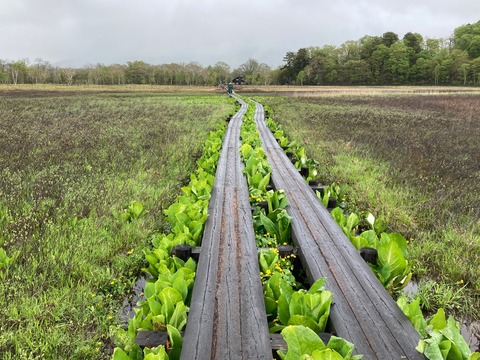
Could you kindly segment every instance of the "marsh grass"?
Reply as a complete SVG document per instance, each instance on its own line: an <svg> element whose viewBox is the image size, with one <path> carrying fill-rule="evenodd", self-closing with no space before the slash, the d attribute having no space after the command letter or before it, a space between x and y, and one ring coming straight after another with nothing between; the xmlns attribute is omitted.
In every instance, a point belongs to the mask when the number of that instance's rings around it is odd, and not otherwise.
<svg viewBox="0 0 480 360"><path fill-rule="evenodd" d="M144 260L142 249L149 245L149 235L166 227L162 210L173 201L195 167L195 160L201 153L203 143L209 131L217 128L234 106L230 101L219 95L143 93L57 93L21 90L14 93L0 91L0 215L0 232L7 255L19 250L19 256L9 268L0 272L0 354L2 359L105 359L110 357L113 346L109 331L119 325L118 312L126 295L131 291ZM122 215L132 200L143 204L143 210L139 217L128 220Z"/></svg>
<svg viewBox="0 0 480 360"><path fill-rule="evenodd" d="M458 314L467 315L476 319L480 318L480 169L480 95L456 92L427 94L417 90L418 94L392 94L388 92L364 94L339 93L335 94L309 94L302 96L290 96L258 97L260 101L274 109L274 118L288 130L289 137L305 144L310 157L320 161L320 180L324 183L340 183L349 185L348 202L350 208L365 214L369 212L385 219L392 229L405 235L409 240L409 255L414 262L417 281L435 281L439 287L460 295L450 310ZM432 296L431 304L443 303ZM424 294L437 294L442 291L424 291Z"/></svg>

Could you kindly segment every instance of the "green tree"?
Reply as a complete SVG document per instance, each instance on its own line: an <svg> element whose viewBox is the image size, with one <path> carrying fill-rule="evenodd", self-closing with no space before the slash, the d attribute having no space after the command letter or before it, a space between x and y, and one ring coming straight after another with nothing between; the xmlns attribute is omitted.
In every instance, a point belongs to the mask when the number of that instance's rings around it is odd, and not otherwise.
<svg viewBox="0 0 480 360"><path fill-rule="evenodd" d="M348 60L343 66L343 82L348 84L355 85L365 85L371 82L371 70L369 65L367 61L363 60Z"/></svg>
<svg viewBox="0 0 480 360"><path fill-rule="evenodd" d="M479 42L478 36L480 36L480 21L473 24L468 24L462 25L458 27L454 30L454 35L453 40L455 49L468 51L470 57L474 58L480 56L480 52L478 50Z"/></svg>
<svg viewBox="0 0 480 360"><path fill-rule="evenodd" d="M409 77L410 71L410 65L409 54L407 46L401 42L395 42L389 49L389 56L386 65L391 79L394 84L402 84L406 83Z"/></svg>
<svg viewBox="0 0 480 360"><path fill-rule="evenodd" d="M306 83L316 85L334 84L337 80L338 76L337 74L338 62L337 63L338 55L337 48L333 46L325 46L321 48L311 48L309 49L311 56L309 63L304 70L307 78Z"/></svg>
<svg viewBox="0 0 480 360"><path fill-rule="evenodd" d="M376 36L372 36L366 35L359 40L360 44L360 58L368 61L377 47L383 43L383 41L382 37Z"/></svg>
<svg viewBox="0 0 480 360"><path fill-rule="evenodd" d="M467 51L469 55L471 58L475 58L480 57L480 35L476 35L474 36L473 36L467 49Z"/></svg>
<svg viewBox="0 0 480 360"><path fill-rule="evenodd" d="M255 59L249 58L245 63L241 64L238 70L239 72L249 84L259 84L260 72L260 63Z"/></svg>
<svg viewBox="0 0 480 360"><path fill-rule="evenodd" d="M418 52L422 51L423 37L418 33L413 33L409 32L404 35L403 40L404 44L408 47L413 49L415 53L420 53Z"/></svg>
<svg viewBox="0 0 480 360"><path fill-rule="evenodd" d="M412 81L418 84L434 84L434 70L437 63L431 59L422 57L419 57L411 69L411 77Z"/></svg>
<svg viewBox="0 0 480 360"><path fill-rule="evenodd" d="M215 64L211 70L211 74L210 78L214 81L211 82L212 85L225 84L229 82L230 74L231 70L229 65L222 61L220 61Z"/></svg>
<svg viewBox="0 0 480 360"><path fill-rule="evenodd" d="M307 65L309 64L310 58L309 50L306 48L302 48L296 52L287 52L283 61L287 63L282 67L281 76L281 82L285 84L293 84L297 80L297 76L300 71L304 70Z"/></svg>
<svg viewBox="0 0 480 360"><path fill-rule="evenodd" d="M480 57L476 57L478 58L473 59L471 63L471 68L473 83L475 85L480 85Z"/></svg>
<svg viewBox="0 0 480 360"><path fill-rule="evenodd" d="M10 82L9 70L9 66L8 62L0 59L0 83L5 84L11 83Z"/></svg>
<svg viewBox="0 0 480 360"><path fill-rule="evenodd" d="M12 84L16 85L22 83L24 83L27 77L27 64L28 60L19 60L9 64L10 79L12 83Z"/></svg>
<svg viewBox="0 0 480 360"><path fill-rule="evenodd" d="M134 84L148 84L150 79L149 72L151 66L143 61L131 61L127 63L127 67L125 71L125 75L127 83Z"/></svg>
<svg viewBox="0 0 480 360"><path fill-rule="evenodd" d="M422 46L423 42L423 38L420 34L408 32L404 36L402 40L407 49L409 56L410 65L416 64L417 56L423 49Z"/></svg>
<svg viewBox="0 0 480 360"><path fill-rule="evenodd" d="M389 49L384 44L380 44L377 48L372 54L369 60L372 76L373 83L379 85L387 83L389 78L388 73L387 66L387 62L389 58Z"/></svg>
<svg viewBox="0 0 480 360"><path fill-rule="evenodd" d="M387 32L382 35L383 44L387 47L389 47L395 43L399 40L399 38L397 34L393 32Z"/></svg>

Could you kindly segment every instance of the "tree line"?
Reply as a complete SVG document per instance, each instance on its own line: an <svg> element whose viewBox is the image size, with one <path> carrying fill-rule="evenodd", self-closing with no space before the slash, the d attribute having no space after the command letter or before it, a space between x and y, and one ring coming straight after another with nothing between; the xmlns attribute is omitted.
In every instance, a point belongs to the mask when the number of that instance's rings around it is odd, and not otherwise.
<svg viewBox="0 0 480 360"><path fill-rule="evenodd" d="M338 46L310 47L288 52L284 58L284 65L275 69L254 59L249 59L234 70L226 63L221 61L212 66L205 67L195 62L154 65L139 60L120 64L107 65L99 64L86 66L82 68L68 68L55 66L40 58L32 62L26 59L12 61L0 59L0 83L9 84L54 84L77 85L81 84L108 85L138 84L165 85L207 85L212 86L228 83L233 77L242 76L248 84L257 85L405 85L480 85L480 22L460 26L455 29L451 38L423 38L421 34L409 32L401 38L394 32L387 32L380 36L367 35L356 41L348 41Z"/></svg>
<svg viewBox="0 0 480 360"><path fill-rule="evenodd" d="M421 34L408 32L401 40L395 32L387 32L380 36L365 36L356 41L347 41L339 47L330 46L303 48L295 52L288 52L284 59L286 64L279 70L279 84L314 85L396 85L411 84L434 85L480 85L480 21L474 24L463 25L455 29L452 38L446 39L423 38Z"/></svg>

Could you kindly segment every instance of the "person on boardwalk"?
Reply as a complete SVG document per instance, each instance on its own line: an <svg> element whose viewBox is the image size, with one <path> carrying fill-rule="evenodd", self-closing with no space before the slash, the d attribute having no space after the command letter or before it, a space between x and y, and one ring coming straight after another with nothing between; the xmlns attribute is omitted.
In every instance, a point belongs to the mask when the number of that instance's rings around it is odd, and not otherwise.
<svg viewBox="0 0 480 360"><path fill-rule="evenodd" d="M233 85L230 81L227 86L227 90L228 94L232 94L233 92Z"/></svg>

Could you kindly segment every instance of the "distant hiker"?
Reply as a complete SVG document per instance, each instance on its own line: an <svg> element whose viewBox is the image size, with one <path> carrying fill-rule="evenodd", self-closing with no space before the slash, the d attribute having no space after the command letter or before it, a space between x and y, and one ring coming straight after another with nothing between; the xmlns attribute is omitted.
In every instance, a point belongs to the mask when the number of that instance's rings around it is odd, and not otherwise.
<svg viewBox="0 0 480 360"><path fill-rule="evenodd" d="M232 94L233 92L233 85L230 81L230 83L228 83L227 90L228 94Z"/></svg>

